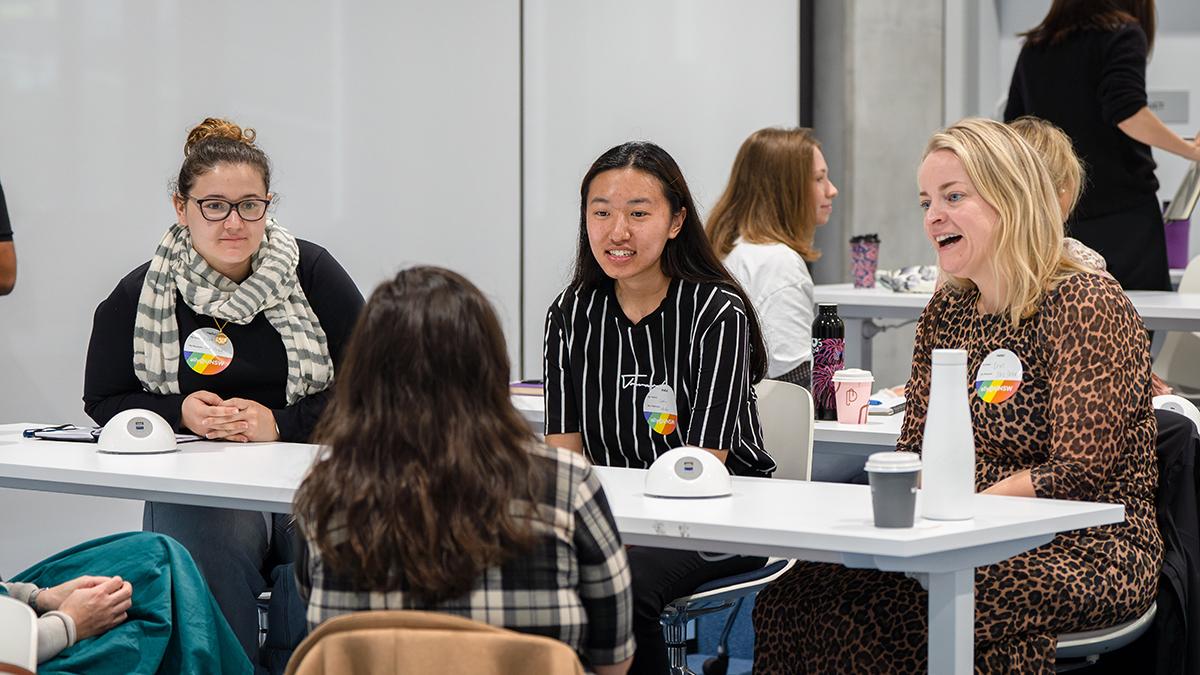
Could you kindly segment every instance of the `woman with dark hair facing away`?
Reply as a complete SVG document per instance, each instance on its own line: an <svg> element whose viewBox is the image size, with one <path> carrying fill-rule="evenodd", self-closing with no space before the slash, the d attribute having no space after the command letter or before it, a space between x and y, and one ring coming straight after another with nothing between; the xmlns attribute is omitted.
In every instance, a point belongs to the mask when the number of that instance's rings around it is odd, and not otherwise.
<svg viewBox="0 0 1200 675"><path fill-rule="evenodd" d="M1042 23L1024 34L1025 40L1013 74L1004 118L1007 122L1024 115L1035 115L1058 126L1073 140L1078 157L1089 167L1091 184L1079 200L1069 234L1104 257L1111 275L1127 290L1171 290L1161 209L1155 193L1159 187L1150 145L1194 161L1200 160L1200 138L1188 142L1165 126L1147 105L1145 70L1155 33L1155 6L1153 0L1055 0Z"/></svg>
<svg viewBox="0 0 1200 675"><path fill-rule="evenodd" d="M328 447L297 491L294 510L301 539L296 571L311 628L336 615L372 609L422 609L454 614L514 630L559 639L575 649L585 666L600 674L624 674L633 655L628 563L598 478L582 456L540 443L508 398L509 363L502 330L493 309L479 290L460 275L439 268L419 267L404 271L375 290L357 323L332 400L313 438Z"/></svg>
<svg viewBox="0 0 1200 675"><path fill-rule="evenodd" d="M812 362L813 282L807 264L821 255L814 247L815 228L828 222L837 190L829 178L827 165L811 128L766 128L753 133L742 145L734 162L728 186L712 211L706 227L710 241L727 268L748 293L761 322L769 357L766 377L810 387Z"/></svg>
<svg viewBox="0 0 1200 675"><path fill-rule="evenodd" d="M324 248L295 237L266 214L272 201L269 159L255 143L255 132L211 117L190 131L172 200L177 220L162 238L152 260L132 271L96 309L85 371L84 398L86 412L100 425L127 408L144 408L158 413L177 429L215 440L306 442L327 401L337 364L362 304L362 295L344 270ZM293 558L290 515L146 502L143 529L173 536L192 554L224 614L252 662L259 663L259 621L257 600L276 566ZM295 596L288 569L271 597L275 604ZM273 633L288 622L275 621ZM300 636L290 636L283 643L297 642Z"/></svg>
<svg viewBox="0 0 1200 675"><path fill-rule="evenodd" d="M927 426L933 349L966 349L970 408L974 437L976 491L987 494L1123 504L1125 517L1121 523L1060 533L1044 545L974 571L974 665L976 673L1053 673L1058 634L1111 627L1142 615L1153 602L1163 552L1155 505L1157 471L1148 340L1142 321L1117 282L1084 265L1064 249L1060 206L1044 162L1014 129L991 120L968 118L932 135L919 169L919 202L925 213L924 226L946 281L934 294L919 320L907 395L908 407L896 450L919 453L925 435L940 432ZM923 672L927 670L928 596L918 581L902 574L800 562L758 596L754 611L756 673ZM983 385L998 372L1017 385L1001 395Z"/></svg>
<svg viewBox="0 0 1200 675"><path fill-rule="evenodd" d="M776 464L764 450L753 386L766 372L766 356L754 311L737 282L729 275L710 246L681 170L665 150L649 142L630 142L610 149L598 158L583 179L577 252L573 281L549 308L545 331L545 427L547 443L585 454L594 464L645 469L662 453L686 445L704 448L718 457L734 475L769 476ZM634 588L634 630L638 645L632 673L665 673L670 666L659 617L666 603L708 581L759 568L765 559L639 547L629 549Z"/></svg>

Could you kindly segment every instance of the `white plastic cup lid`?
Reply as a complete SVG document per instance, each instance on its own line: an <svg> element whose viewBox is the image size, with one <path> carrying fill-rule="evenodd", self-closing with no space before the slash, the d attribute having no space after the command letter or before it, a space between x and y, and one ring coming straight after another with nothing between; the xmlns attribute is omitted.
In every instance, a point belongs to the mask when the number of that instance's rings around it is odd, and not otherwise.
<svg viewBox="0 0 1200 675"><path fill-rule="evenodd" d="M865 471L877 473L905 473L920 470L922 465L920 456L914 453L893 451L875 453L869 456L865 466Z"/></svg>
<svg viewBox="0 0 1200 675"><path fill-rule="evenodd" d="M856 368L837 370L831 379L835 382L873 382L874 380L871 371Z"/></svg>
<svg viewBox="0 0 1200 675"><path fill-rule="evenodd" d="M931 358L932 364L943 365L966 365L967 361L967 351L962 349L933 349Z"/></svg>

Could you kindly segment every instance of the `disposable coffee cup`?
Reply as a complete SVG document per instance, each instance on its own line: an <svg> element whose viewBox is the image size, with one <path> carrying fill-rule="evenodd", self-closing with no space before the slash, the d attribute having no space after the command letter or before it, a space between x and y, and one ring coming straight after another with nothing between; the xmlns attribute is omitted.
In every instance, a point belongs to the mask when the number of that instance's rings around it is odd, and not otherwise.
<svg viewBox="0 0 1200 675"><path fill-rule="evenodd" d="M915 513L918 480L921 467L921 458L914 453L900 452L881 452L870 455L865 467L868 476L871 492L875 526L883 528L907 528L913 526Z"/></svg>
<svg viewBox="0 0 1200 675"><path fill-rule="evenodd" d="M866 370L854 368L836 371L832 378L835 393L838 422L842 424L865 424L868 418L871 386L874 381L872 373Z"/></svg>

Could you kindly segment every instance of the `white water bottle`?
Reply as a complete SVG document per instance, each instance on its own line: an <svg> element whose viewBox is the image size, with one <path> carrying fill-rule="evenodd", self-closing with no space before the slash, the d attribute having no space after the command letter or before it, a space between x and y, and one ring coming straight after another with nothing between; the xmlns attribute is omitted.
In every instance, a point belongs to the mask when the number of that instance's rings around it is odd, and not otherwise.
<svg viewBox="0 0 1200 675"><path fill-rule="evenodd" d="M968 397L967 351L959 349L933 349L932 354L932 368L929 400L922 446L921 516L936 520L966 520L974 517L975 470L975 453Z"/></svg>

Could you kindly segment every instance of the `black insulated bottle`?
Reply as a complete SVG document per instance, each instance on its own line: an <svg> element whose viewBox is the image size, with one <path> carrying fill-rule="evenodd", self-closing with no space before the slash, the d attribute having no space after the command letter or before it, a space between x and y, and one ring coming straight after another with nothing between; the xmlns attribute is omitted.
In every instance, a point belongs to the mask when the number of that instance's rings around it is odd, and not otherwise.
<svg viewBox="0 0 1200 675"><path fill-rule="evenodd" d="M837 313L837 305L833 303L819 303L818 314L812 325L812 345L813 359L811 383L815 407L815 418L819 420L836 420L837 416L834 384L832 379L835 372L844 368L844 325Z"/></svg>

